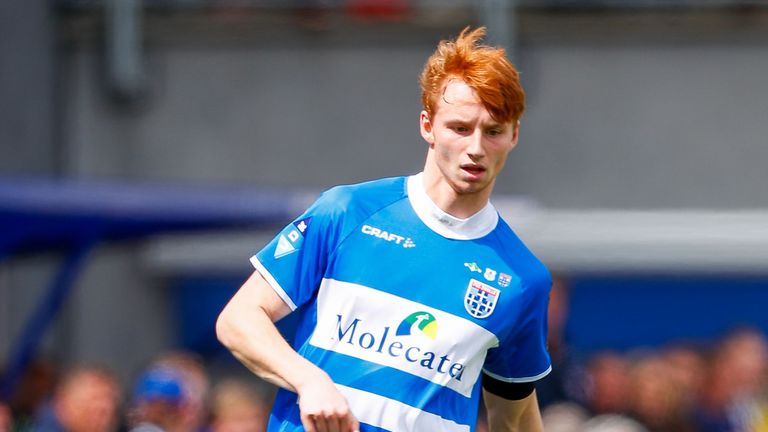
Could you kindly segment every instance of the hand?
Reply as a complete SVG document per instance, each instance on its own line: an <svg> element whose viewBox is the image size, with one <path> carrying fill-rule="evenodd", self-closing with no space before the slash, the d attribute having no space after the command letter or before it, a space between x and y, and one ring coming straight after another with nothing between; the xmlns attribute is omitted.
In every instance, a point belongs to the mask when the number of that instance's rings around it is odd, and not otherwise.
<svg viewBox="0 0 768 432"><path fill-rule="evenodd" d="M323 374L312 381L307 383L298 390L300 415L303 426L307 432L359 432L359 423L352 413L345 397L341 394L327 375Z"/></svg>

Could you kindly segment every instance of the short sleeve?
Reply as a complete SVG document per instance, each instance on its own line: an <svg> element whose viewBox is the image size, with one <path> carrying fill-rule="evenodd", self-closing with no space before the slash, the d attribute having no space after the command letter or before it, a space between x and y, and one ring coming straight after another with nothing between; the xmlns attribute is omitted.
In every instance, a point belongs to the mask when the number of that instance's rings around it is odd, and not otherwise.
<svg viewBox="0 0 768 432"><path fill-rule="evenodd" d="M546 376L551 370L551 361L547 348L547 312L549 292L551 284L551 279L547 273L546 277L539 277L534 286L529 287L528 292L530 296L529 306L523 315L517 327L501 340L499 346L488 351L483 370L486 374L499 381L518 383L534 382Z"/></svg>
<svg viewBox="0 0 768 432"><path fill-rule="evenodd" d="M318 287L326 270L330 253L334 249L339 236L340 218L344 215L327 191L303 214L280 231L264 248L250 259L253 265L291 309L294 310L311 299Z"/></svg>

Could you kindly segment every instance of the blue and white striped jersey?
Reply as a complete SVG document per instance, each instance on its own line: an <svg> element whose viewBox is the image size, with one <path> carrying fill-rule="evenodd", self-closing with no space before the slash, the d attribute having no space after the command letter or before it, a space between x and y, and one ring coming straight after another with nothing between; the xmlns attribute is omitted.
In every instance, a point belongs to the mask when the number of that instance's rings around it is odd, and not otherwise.
<svg viewBox="0 0 768 432"><path fill-rule="evenodd" d="M332 188L250 260L290 308L301 314L294 344L295 350L327 372L347 399L363 431L474 431L479 405L481 372L506 382L532 382L546 375L551 368L546 346L546 311L551 278L545 266L532 255L490 204L469 219L457 219L439 209L426 195L420 174ZM302 431L295 393L280 390L270 420L268 431Z"/></svg>

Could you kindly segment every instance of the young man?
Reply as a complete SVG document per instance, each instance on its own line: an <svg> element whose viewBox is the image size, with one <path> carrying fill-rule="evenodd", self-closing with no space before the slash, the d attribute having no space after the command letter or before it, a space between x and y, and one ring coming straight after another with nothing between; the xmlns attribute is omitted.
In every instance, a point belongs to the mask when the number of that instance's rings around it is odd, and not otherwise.
<svg viewBox="0 0 768 432"><path fill-rule="evenodd" d="M418 175L386 179L330 189L251 260L256 270L222 312L217 324L218 338L252 371L281 388L270 418L269 431L474 431L481 393L487 408L490 430L536 432L542 429L533 383L550 372L550 360L546 350L546 312L550 275L544 266L526 249L488 201L495 182L508 154L518 143L520 117L525 106L517 72L501 50L477 44L485 29L464 30L455 42L443 41L428 61L421 76L423 110L420 115L421 134L429 146L424 171ZM293 348L282 338L272 323L293 311L301 316Z"/></svg>

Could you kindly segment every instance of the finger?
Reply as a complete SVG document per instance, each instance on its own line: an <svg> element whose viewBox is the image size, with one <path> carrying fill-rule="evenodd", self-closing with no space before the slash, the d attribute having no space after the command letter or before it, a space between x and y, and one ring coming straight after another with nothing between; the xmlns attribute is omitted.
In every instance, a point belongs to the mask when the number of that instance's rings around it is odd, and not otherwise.
<svg viewBox="0 0 768 432"><path fill-rule="evenodd" d="M329 432L328 426L327 423L327 418L325 414L321 414L314 416L313 420L317 431L318 432Z"/></svg>
<svg viewBox="0 0 768 432"><path fill-rule="evenodd" d="M313 417L302 413L300 416L301 421L303 426L305 430L305 432L318 432L316 428L315 427L315 423Z"/></svg>
<svg viewBox="0 0 768 432"><path fill-rule="evenodd" d="M351 412L345 416L341 419L340 432L359 432L359 423Z"/></svg>
<svg viewBox="0 0 768 432"><path fill-rule="evenodd" d="M326 419L327 421L328 432L340 432L342 431L341 426L341 420L339 416L337 415L332 415Z"/></svg>

